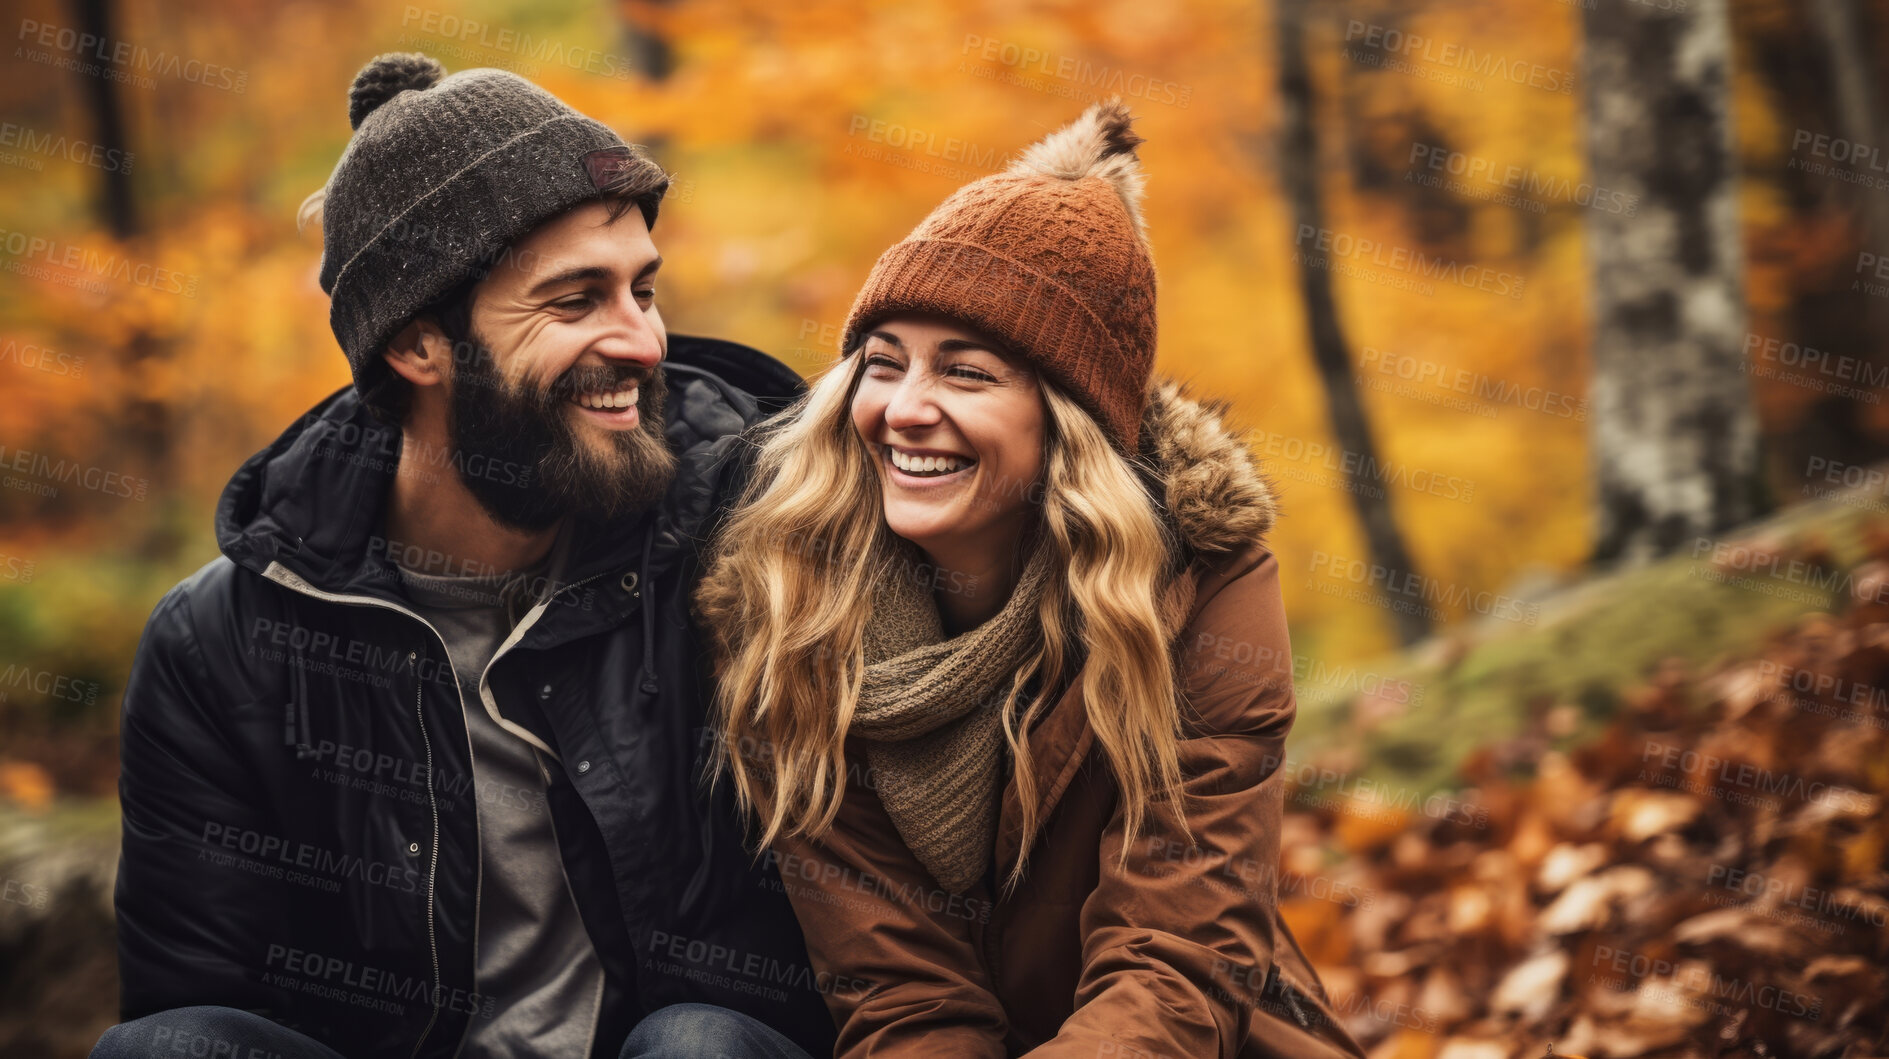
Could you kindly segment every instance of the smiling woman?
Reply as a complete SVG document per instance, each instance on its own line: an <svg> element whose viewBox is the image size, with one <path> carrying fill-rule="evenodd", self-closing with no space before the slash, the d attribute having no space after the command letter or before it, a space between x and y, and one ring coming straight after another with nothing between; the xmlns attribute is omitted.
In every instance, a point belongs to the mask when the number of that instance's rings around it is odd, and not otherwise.
<svg viewBox="0 0 1889 1059"><path fill-rule="evenodd" d="M955 594L940 606L948 629L955 632L973 627L996 612L1021 573L1015 542L1021 539L1031 514L1025 499L1042 472L1046 409L1037 374L1024 359L1001 351L1002 345L947 318L906 315L881 321L865 338L860 373L850 409L854 428L877 459L885 522L893 534L924 549L939 568L960 573L989 588L974 599Z"/></svg>
<svg viewBox="0 0 1889 1059"><path fill-rule="evenodd" d="M1284 777L1277 768L1295 709L1277 566L1261 539L1273 520L1272 497L1243 443L1210 411L1153 378L1154 274L1139 216L1140 175L1126 108L1106 103L1030 150L1009 171L963 188L881 258L851 310L841 357L798 403L754 431L755 465L740 500L716 537L696 601L715 650L718 767L776 858L817 969L860 988L828 992L842 1056L1051 1055L1359 1055L1278 913L1275 887L1264 878L1230 886L1221 867L1278 863ZM1203 641L1249 644L1252 666L1188 666L1185 647Z"/></svg>

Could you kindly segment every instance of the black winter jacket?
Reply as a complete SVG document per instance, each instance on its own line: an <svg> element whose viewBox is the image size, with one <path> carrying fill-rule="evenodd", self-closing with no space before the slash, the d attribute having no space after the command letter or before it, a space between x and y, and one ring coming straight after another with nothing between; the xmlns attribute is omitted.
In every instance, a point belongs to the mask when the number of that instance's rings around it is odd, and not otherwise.
<svg viewBox="0 0 1889 1059"><path fill-rule="evenodd" d="M236 472L216 510L221 556L164 596L147 624L123 700L122 738L123 853L116 885L123 1018L199 1003L250 1009L322 1041L351 1058L455 1056L473 1018L489 1017L503 999L476 995L474 984L480 802L539 798L535 791L475 789L464 710L490 706L509 721L529 725L559 754L545 795L575 900L607 973L606 995L593 1054L612 1056L637 1018L666 1004L693 1000L742 1010L781 1030L815 1055L830 1053L833 1031L794 916L774 871L748 855L726 795L702 792L707 673L687 605L703 540L743 469L733 435L793 397L802 383L786 366L734 343L674 336L669 345L667 438L681 460L666 502L622 525L578 525L563 589L527 613L463 703L442 638L404 604L381 527L401 434L370 417L349 388L327 399Z"/></svg>

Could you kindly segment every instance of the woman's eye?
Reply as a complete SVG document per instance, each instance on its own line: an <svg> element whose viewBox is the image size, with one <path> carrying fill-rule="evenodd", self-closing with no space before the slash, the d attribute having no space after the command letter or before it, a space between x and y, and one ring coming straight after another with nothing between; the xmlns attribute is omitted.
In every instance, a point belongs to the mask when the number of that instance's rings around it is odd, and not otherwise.
<svg viewBox="0 0 1889 1059"><path fill-rule="evenodd" d="M980 381L992 382L996 381L994 377L978 369L966 367L952 368L948 373L959 377L972 379Z"/></svg>
<svg viewBox="0 0 1889 1059"><path fill-rule="evenodd" d="M896 369L900 366L896 362L883 355L869 355L865 362L867 367L881 366Z"/></svg>

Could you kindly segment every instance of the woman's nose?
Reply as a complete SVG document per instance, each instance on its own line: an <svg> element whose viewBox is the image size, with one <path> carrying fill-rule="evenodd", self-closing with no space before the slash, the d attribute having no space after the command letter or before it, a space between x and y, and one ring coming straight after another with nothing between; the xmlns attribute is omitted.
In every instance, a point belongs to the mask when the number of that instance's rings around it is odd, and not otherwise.
<svg viewBox="0 0 1889 1059"><path fill-rule="evenodd" d="M895 389L886 407L885 416L887 425L895 429L908 429L932 425L940 419L940 412L931 390L930 381L917 373L908 373Z"/></svg>

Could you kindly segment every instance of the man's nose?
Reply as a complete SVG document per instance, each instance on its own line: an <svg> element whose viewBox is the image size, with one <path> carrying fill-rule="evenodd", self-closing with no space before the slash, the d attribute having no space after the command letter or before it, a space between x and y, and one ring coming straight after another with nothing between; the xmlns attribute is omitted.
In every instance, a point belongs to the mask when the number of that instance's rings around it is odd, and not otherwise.
<svg viewBox="0 0 1889 1059"><path fill-rule="evenodd" d="M608 331L591 346L595 352L609 360L633 362L652 369L664 358L663 341L648 316L632 295L627 302L616 301L609 310Z"/></svg>

